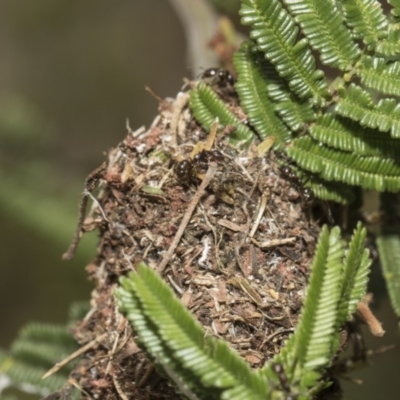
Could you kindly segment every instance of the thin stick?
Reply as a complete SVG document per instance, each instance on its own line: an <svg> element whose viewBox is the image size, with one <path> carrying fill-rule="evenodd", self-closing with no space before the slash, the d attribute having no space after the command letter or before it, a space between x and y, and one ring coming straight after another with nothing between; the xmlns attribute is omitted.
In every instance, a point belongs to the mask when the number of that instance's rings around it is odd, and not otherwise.
<svg viewBox="0 0 400 400"><path fill-rule="evenodd" d="M266 207L267 199L266 195L262 195L261 197L261 201L260 206L258 210L258 212L249 236L251 238L253 237L258 227L264 213Z"/></svg>
<svg viewBox="0 0 400 400"><path fill-rule="evenodd" d="M367 304L361 301L357 305L357 310L358 312L361 316L368 326L370 330L373 335L379 337L383 336L385 332L382 327L381 323L380 323L372 312Z"/></svg>
<svg viewBox="0 0 400 400"><path fill-rule="evenodd" d="M177 139L178 133L177 134L179 119L180 118L183 108L187 105L189 98L189 92L179 92L176 100L173 105L174 106L174 110L171 119L170 123L171 139L171 144L173 145L177 145L178 141Z"/></svg>
<svg viewBox="0 0 400 400"><path fill-rule="evenodd" d="M84 222L88 200L88 194L95 189L96 185L99 180L103 176L103 172L107 169L107 165L105 161L103 164L90 173L87 177L85 181L84 191L83 195L79 209L79 215L77 227L72 241L69 247L62 257L63 260L69 260L73 258L82 235L82 227Z"/></svg>
<svg viewBox="0 0 400 400"><path fill-rule="evenodd" d="M296 241L296 237L288 237L290 238L274 239L268 240L263 242L259 242L254 239L251 239L252 242L256 245L261 248L268 248L278 246L280 245L292 243Z"/></svg>
<svg viewBox="0 0 400 400"><path fill-rule="evenodd" d="M129 400L129 399L125 393L123 391L121 387L121 386L117 380L113 375L112 378L114 385L115 388L122 400Z"/></svg>
<svg viewBox="0 0 400 400"><path fill-rule="evenodd" d="M177 232L167 252L163 258L157 269L159 273L162 273L165 268L170 260L183 234L198 203L206 188L211 181L217 169L216 163L212 162L209 167L205 176L201 184L197 190L185 213Z"/></svg>
<svg viewBox="0 0 400 400"><path fill-rule="evenodd" d="M42 379L45 379L57 372L64 366L74 359L86 352L86 351L90 349L103 340L107 335L107 333L104 333L90 342L85 345L67 357L63 360L57 363L48 371L42 376Z"/></svg>

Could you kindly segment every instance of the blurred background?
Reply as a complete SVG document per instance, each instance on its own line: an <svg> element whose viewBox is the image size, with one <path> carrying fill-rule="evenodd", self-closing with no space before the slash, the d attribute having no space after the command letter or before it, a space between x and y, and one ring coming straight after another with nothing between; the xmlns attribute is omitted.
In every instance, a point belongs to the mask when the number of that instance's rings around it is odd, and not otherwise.
<svg viewBox="0 0 400 400"><path fill-rule="evenodd" d="M61 262L61 256L68 246L75 230L79 202L85 177L105 159L104 154L124 138L127 119L133 130L151 123L157 112L157 102L144 90L145 84L161 97L175 96L181 87L183 78L199 75L201 68L216 66L214 56L206 49L207 35L217 22L199 0L120 0L111 4L108 0L42 0L36 1L16 0L1 0L0 5L0 162L0 309L2 320L0 331L0 347L7 348L22 326L29 321L65 323L71 301L90 299L91 285L86 279L84 267L94 257L96 250L96 233L85 236L74 259L69 262ZM400 339L398 323L389 305L379 267L375 265L370 284L375 294L374 311L383 323L387 334L381 339L373 339L367 331L365 336L371 349L392 344L397 348L371 358L372 366L354 372L350 376L365 381L362 386L344 381L345 399L396 399L397 379L400 366ZM235 1L217 1L220 11L235 13ZM198 22L188 19L186 3L198 10Z"/></svg>

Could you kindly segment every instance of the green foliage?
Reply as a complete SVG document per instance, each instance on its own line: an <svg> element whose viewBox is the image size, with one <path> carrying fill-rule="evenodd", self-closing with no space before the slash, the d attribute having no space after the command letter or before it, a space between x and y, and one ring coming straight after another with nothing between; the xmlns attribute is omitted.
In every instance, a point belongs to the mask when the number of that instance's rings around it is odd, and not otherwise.
<svg viewBox="0 0 400 400"><path fill-rule="evenodd" d="M209 399L264 399L268 389L266 381L251 371L249 366L233 351L225 343L206 336L202 328L190 313L175 296L173 292L155 272L141 263L137 273L132 272L128 278L121 278L121 288L116 290L116 295L121 305L121 309L132 324L142 344L152 359L163 367L167 374L170 370L180 378L180 391L188 390L200 398Z"/></svg>
<svg viewBox="0 0 400 400"><path fill-rule="evenodd" d="M294 140L294 146L288 149L288 153L296 162L302 168L317 174L322 178L329 181L333 180L345 182L350 185L361 185L366 189L385 190L394 192L400 190L400 167L393 159L374 156L360 156L355 158L353 153L336 150L328 147L320 146L318 142L309 137L305 136Z"/></svg>
<svg viewBox="0 0 400 400"><path fill-rule="evenodd" d="M267 376L273 376L272 367L274 363L280 363L286 372L288 379L292 386L297 386L299 392L305 395L311 391L321 378L323 369L329 366L339 346L339 328L346 320L350 319L354 310L354 306L365 294L370 263L368 251L364 249L365 229L359 224L355 230L345 257L344 243L340 236L340 231L338 227L333 228L330 233L325 226L320 236L314 258L310 280L300 319L295 332L278 355L263 368L262 372Z"/></svg>
<svg viewBox="0 0 400 400"><path fill-rule="evenodd" d="M395 1L390 2L395 8L389 17L384 15L381 5L374 0L342 0L335 2L303 0L242 0L240 12L242 24L250 26L251 41L243 44L233 58L238 77L236 87L242 108L261 140L274 135L276 142L275 146L286 153L304 170L310 174L300 174L301 179L322 199L338 201L343 203L351 200L349 185L381 191L398 191L400 187L399 149L400 127L400 108L399 104L400 88L400 62L396 58L400 53L400 29L397 23L399 4ZM329 86L329 79L322 70L316 69L317 62L336 69L336 77ZM203 108L208 109L208 100L203 96ZM196 118L200 119L198 110L192 106ZM210 114L207 125L213 120ZM359 40L364 40L364 45L360 46Z"/></svg>
<svg viewBox="0 0 400 400"><path fill-rule="evenodd" d="M364 44L370 49L373 49L379 45L379 41L388 36L387 30L388 26L388 22L383 13L381 5L375 0L360 1L354 0L342 0L341 2L343 9L344 18L347 25L352 28L351 34L353 38L363 40Z"/></svg>
<svg viewBox="0 0 400 400"><path fill-rule="evenodd" d="M247 364L223 342L208 336L190 313L175 296L173 292L153 270L141 263L138 268L138 272L133 272L127 277L121 278L121 288L117 289L116 293L121 309L133 326L142 346L148 354L165 372L175 383L182 393L192 393L200 399L254 399L277 398L279 383L272 370L272 363L268 363L261 371L251 371ZM331 232L325 226L321 234L312 266L312 272L302 313L296 332L290 339L280 355L274 361L282 364L292 387L293 392L309 398L308 393L322 377L323 369L329 366L338 347L339 329L344 322L351 318L355 305L365 293L370 262L364 246L366 232L359 223L355 231L346 254L339 228L333 228ZM273 380L271 386L266 383Z"/></svg>
<svg viewBox="0 0 400 400"><path fill-rule="evenodd" d="M210 130L212 125L216 119L224 126L228 126L228 125L236 127L235 131L230 136L233 143L243 142L249 144L254 139L252 131L247 127L229 110L225 104L206 83L200 82L195 90L192 90L190 96L190 105L193 111L195 117L206 130Z"/></svg>
<svg viewBox="0 0 400 400"><path fill-rule="evenodd" d="M238 72L238 81L235 86L241 100L241 105L247 114L249 121L259 134L260 138L264 139L268 136L274 136L277 143L283 143L290 139L290 133L285 125L274 111L274 104L267 94L267 85L280 80L271 64L262 58L248 43L244 43L240 49L234 56L234 60L235 66Z"/></svg>
<svg viewBox="0 0 400 400"><path fill-rule="evenodd" d="M397 316L400 317L400 226L396 217L398 217L397 208L399 199L398 194L384 193L381 196L381 210L390 218L390 222L381 226L377 239L377 243L382 267L392 305Z"/></svg>
<svg viewBox="0 0 400 400"><path fill-rule="evenodd" d="M56 325L48 324L31 323L21 329L18 337L13 343L9 352L0 350L0 372L6 375L11 381L14 386L19 387L28 384L31 392L38 393L47 393L55 391L63 387L75 363L70 364L64 367L58 372L43 380L42 377L54 364L60 361L69 355L77 349L77 344L70 333L65 327Z"/></svg>

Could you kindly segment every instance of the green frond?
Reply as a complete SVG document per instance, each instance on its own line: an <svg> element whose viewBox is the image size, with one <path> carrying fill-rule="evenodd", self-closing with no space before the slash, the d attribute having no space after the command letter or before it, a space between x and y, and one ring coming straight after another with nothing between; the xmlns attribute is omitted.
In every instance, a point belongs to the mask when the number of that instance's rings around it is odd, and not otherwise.
<svg viewBox="0 0 400 400"><path fill-rule="evenodd" d="M354 191L352 187L343 183L331 182L325 181L316 177L311 177L308 181L304 186L311 188L316 198L323 200L329 201L333 201L342 204L351 204L355 200L355 196Z"/></svg>
<svg viewBox="0 0 400 400"><path fill-rule="evenodd" d="M259 49L264 53L266 58L274 65L280 75L288 80L289 86L298 97L303 99L311 96L313 102L319 104L324 103L324 98L328 95L327 90L327 85L324 74L321 70L316 70L316 64L306 39L302 39L298 41L299 29L292 18L282 6L278 0L242 0L240 12L242 24L251 26L250 36L256 41Z"/></svg>
<svg viewBox="0 0 400 400"><path fill-rule="evenodd" d="M363 84L368 87L376 90L383 94L394 95L400 95L400 61L393 61L387 62L384 58L368 56L364 58L362 65L359 66L358 74Z"/></svg>
<svg viewBox="0 0 400 400"><path fill-rule="evenodd" d="M346 23L349 26L353 29L352 33L354 38L358 39L362 39L365 44L371 49L375 48L379 40L386 38L388 34L387 32L388 22L383 12L381 5L375 0L341 0L341 4L343 8L343 12Z"/></svg>
<svg viewBox="0 0 400 400"><path fill-rule="evenodd" d="M338 307L339 311L338 328L347 320L352 316L356 309L358 303L366 293L368 278L371 262L368 251L365 247L365 240L367 232L360 222L359 222L353 234L343 265L342 280L343 284L341 292L341 300Z"/></svg>
<svg viewBox="0 0 400 400"><path fill-rule="evenodd" d="M11 353L13 357L23 362L49 369L57 363L72 353L77 349L76 345L72 347L66 347L51 343L38 343L29 341L29 340L18 339L12 344ZM71 370L71 365L68 365L67 368L63 368L60 372L65 374L66 372Z"/></svg>
<svg viewBox="0 0 400 400"><path fill-rule="evenodd" d="M201 381L196 377L176 359L174 358L172 353L167 344L163 342L157 332L157 328L146 316L140 303L134 294L135 287L132 280L125 278L125 280L121 279L122 288L118 289L115 293L120 305L120 311L124 313L134 328L139 338L138 344L144 349L152 361L163 366L169 377L172 371L175 375L179 376L181 389L192 391L196 389L196 395L202 394L204 391L200 389Z"/></svg>
<svg viewBox="0 0 400 400"><path fill-rule="evenodd" d="M297 349L296 353L300 364L309 369L315 369L321 366L326 366L331 360L331 350L332 336L338 332L335 332L338 311L337 306L341 292L341 277L342 267L341 262L343 255L343 244L340 238L340 230L336 227L329 233L328 228L324 226L316 251L312 267L312 271L303 310L299 324L297 328L299 332L297 340Z"/></svg>
<svg viewBox="0 0 400 400"><path fill-rule="evenodd" d="M230 136L231 140L236 143L241 142L248 144L254 139L252 131L247 127L229 110L225 104L205 82L200 82L195 89L191 91L189 103L195 117L198 122L202 125L205 130L210 130L212 125L218 117L219 123L225 126L232 125L236 127L235 131Z"/></svg>
<svg viewBox="0 0 400 400"><path fill-rule="evenodd" d="M352 120L331 114L320 115L314 125L313 123L308 132L312 138L319 142L336 149L351 152L363 156L370 156L397 157L400 153L400 141L395 140L385 133L382 133L374 129L365 128L361 127L358 123Z"/></svg>
<svg viewBox="0 0 400 400"><path fill-rule="evenodd" d="M400 54L400 30L397 24L389 24L388 30L387 37L378 42L375 50L379 54L389 57L396 56Z"/></svg>
<svg viewBox="0 0 400 400"><path fill-rule="evenodd" d="M344 259L344 243L340 236L340 229L336 226L329 232L328 228L324 226L319 238L312 265L309 283L300 318L295 332L289 339L278 355L261 369L261 373L266 377L270 377L273 373L270 366L274 363L279 363L283 366L291 386L297 388L299 393L309 394L320 379L324 369L330 365L339 345L339 327L350 315L354 310L354 304L361 300L366 288L366 278L370 264L368 253L364 248L364 243L366 232L359 223L349 244L349 248Z"/></svg>
<svg viewBox="0 0 400 400"><path fill-rule="evenodd" d="M131 273L129 278L121 278L122 288L118 289L116 293L123 310L134 327L141 341L152 357L166 363L168 368L173 369L175 373L182 374L182 369L188 371L200 380L205 388L222 391L221 398L228 398L227 393L231 393L229 399L264 399L267 392L267 384L256 374L251 372L250 367L224 342L206 336L202 328L190 313L175 296L171 289L167 286L155 272L141 263L137 273ZM161 346L164 350L160 353L169 353L171 358L179 363L183 368L177 370L177 364L172 363L167 359L163 361L157 354ZM231 397L232 392L238 393L238 397ZM138 313L142 315L140 321L137 317ZM142 327L150 328L149 332ZM134 306L134 302L141 312Z"/></svg>
<svg viewBox="0 0 400 400"><path fill-rule="evenodd" d="M395 17L399 18L400 16L400 1L398 0L388 0L388 3L393 6L393 9L391 10L391 14Z"/></svg>
<svg viewBox="0 0 400 400"><path fill-rule="evenodd" d="M336 110L340 115L353 119L351 120L359 121L361 125L371 128L377 128L379 131L386 132L390 130L392 137L396 138L400 138L400 106L395 99L381 99L377 105L375 105L370 94L361 88L353 84L351 84L347 90L340 90L341 97L336 106Z"/></svg>
<svg viewBox="0 0 400 400"><path fill-rule="evenodd" d="M41 390L55 391L63 387L66 379L65 375L55 374L43 381L42 377L47 370L38 366L22 362L5 353L0 350L0 372L8 376L14 384L28 384L32 385L32 390L34 387L38 393Z"/></svg>
<svg viewBox="0 0 400 400"><path fill-rule="evenodd" d="M338 304L340 300L342 279L342 266L341 262L344 252L343 245L338 227L333 228L331 232L324 226L319 238L311 269L311 274L299 321L295 332L289 339L282 350L272 361L281 363L285 370L289 381L293 386L297 381L304 392L314 385L321 376L323 367L328 366L331 361L333 353L332 344L338 342L334 339L339 334L337 330ZM270 376L270 362L262 369L263 375Z"/></svg>
<svg viewBox="0 0 400 400"><path fill-rule="evenodd" d="M360 50L353 40L350 31L344 24L340 13L335 2L329 1L295 0L284 0L290 12L301 27L303 32L308 39L311 46L320 52L320 58L321 62L332 67L337 67L342 70L348 70L354 61L360 54Z"/></svg>
<svg viewBox="0 0 400 400"><path fill-rule="evenodd" d="M27 340L27 341L39 343L53 343L64 346L68 348L76 347L76 342L72 336L71 332L67 328L63 326L51 324L47 324L41 323L33 322L24 326L19 333L19 339Z"/></svg>
<svg viewBox="0 0 400 400"><path fill-rule="evenodd" d="M392 304L397 316L400 317L400 233L394 233L390 234L380 233L377 238L377 242L381 265Z"/></svg>
<svg viewBox="0 0 400 400"><path fill-rule="evenodd" d="M400 226L398 223L398 210L399 194L385 193L380 194L380 207L386 217L387 223L381 226L377 236L377 245L382 269L392 306L397 316L400 317Z"/></svg>
<svg viewBox="0 0 400 400"><path fill-rule="evenodd" d="M268 136L275 136L277 144L287 142L290 138L291 134L274 111L274 104L267 94L266 85L271 82L271 77L275 77L276 72L270 64L257 53L253 51L250 43L244 43L241 47L235 54L233 58L234 64L238 75L238 79L235 88L237 90L243 109L246 113L251 124L256 130L261 139L265 139Z"/></svg>
<svg viewBox="0 0 400 400"><path fill-rule="evenodd" d="M400 166L392 159L370 156L356 156L352 153L339 151L326 147L320 146L319 143L308 137L302 137L293 141L293 146L287 150L289 155L301 168L317 174L322 178L330 181L332 180L347 183L347 184L380 191L389 191L394 192L400 190Z"/></svg>
<svg viewBox="0 0 400 400"><path fill-rule="evenodd" d="M294 132L302 130L305 126L307 124L315 120L316 116L313 110L310 100L296 101L292 98L295 96L291 96L286 92L282 92L278 86L274 85L269 85L268 90L269 94L275 95L274 91L278 91L282 93L282 94L286 94L285 99L279 102L275 106L275 110L278 114L284 123Z"/></svg>

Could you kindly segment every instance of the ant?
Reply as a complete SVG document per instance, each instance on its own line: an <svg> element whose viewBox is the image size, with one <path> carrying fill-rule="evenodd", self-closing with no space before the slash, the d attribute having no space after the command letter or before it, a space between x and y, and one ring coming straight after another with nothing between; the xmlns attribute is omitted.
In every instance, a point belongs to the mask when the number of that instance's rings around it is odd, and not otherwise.
<svg viewBox="0 0 400 400"><path fill-rule="evenodd" d="M183 181L189 181L193 177L195 177L198 172L202 172L206 170L210 161L220 162L223 160L223 156L221 152L217 150L202 150L194 156L192 160L185 159L179 162L175 167L175 172L178 178Z"/></svg>
<svg viewBox="0 0 400 400"><path fill-rule="evenodd" d="M216 68L212 67L214 68L209 68L204 71L201 76L202 79L209 79L213 82L211 83L217 82L222 86L226 86L228 85L233 86L235 82L235 78L233 77L229 71L221 68Z"/></svg>
<svg viewBox="0 0 400 400"><path fill-rule="evenodd" d="M303 184L298 176L289 165L284 165L279 168L282 175L288 179L288 180L292 181L294 185L299 192L301 196L307 204L311 204L314 199L314 194L311 188L307 187L304 187Z"/></svg>

